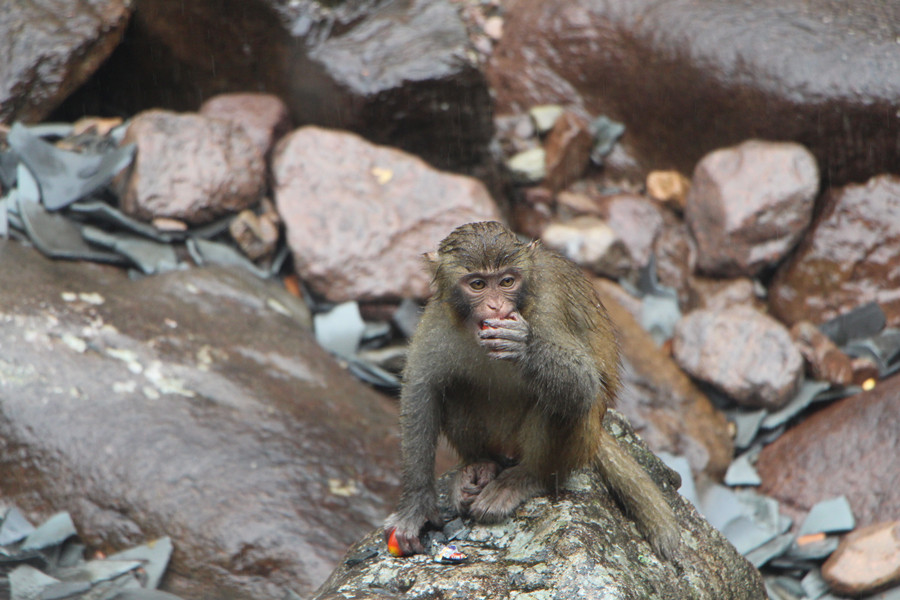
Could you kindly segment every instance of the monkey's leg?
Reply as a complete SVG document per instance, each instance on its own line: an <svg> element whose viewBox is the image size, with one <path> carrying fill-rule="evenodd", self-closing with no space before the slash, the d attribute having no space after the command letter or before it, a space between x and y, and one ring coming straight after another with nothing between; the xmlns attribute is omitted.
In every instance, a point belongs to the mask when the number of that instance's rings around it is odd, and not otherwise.
<svg viewBox="0 0 900 600"><path fill-rule="evenodd" d="M487 460L468 464L461 467L457 474L451 493L451 502L460 514L468 514L472 504L487 484L494 480L501 471L501 466L495 461Z"/></svg>
<svg viewBox="0 0 900 600"><path fill-rule="evenodd" d="M515 509L523 502L541 493L545 488L529 469L523 464L518 464L501 471L494 480L488 483L472 503L469 511L475 519L481 522L499 522L510 516Z"/></svg>
<svg viewBox="0 0 900 600"><path fill-rule="evenodd" d="M643 468L606 430L601 428L600 443L597 457L596 466L611 490L629 514L635 521L658 555L670 560L676 555L680 541L680 531L674 514L661 491Z"/></svg>

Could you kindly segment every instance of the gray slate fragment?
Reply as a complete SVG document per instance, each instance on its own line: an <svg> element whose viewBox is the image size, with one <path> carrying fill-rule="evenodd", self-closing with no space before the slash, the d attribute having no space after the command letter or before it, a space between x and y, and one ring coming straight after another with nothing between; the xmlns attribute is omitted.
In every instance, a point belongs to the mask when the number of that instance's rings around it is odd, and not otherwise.
<svg viewBox="0 0 900 600"><path fill-rule="evenodd" d="M39 203L22 200L20 195L17 205L16 211L21 220L26 234L37 249L50 258L65 259L79 259L123 265L128 263L121 255L92 247L82 238L80 226L61 214L49 212Z"/></svg>
<svg viewBox="0 0 900 600"><path fill-rule="evenodd" d="M20 123L15 123L11 128L7 138L9 144L29 169L39 183L43 204L49 210L58 210L105 187L117 173L131 163L135 152L135 146L130 144L104 154L77 153L60 149L36 136Z"/></svg>
<svg viewBox="0 0 900 600"><path fill-rule="evenodd" d="M761 423L761 427L768 430L782 425L809 406L819 394L829 389L832 385L828 382L808 380L804 380L796 395L783 407L777 411L771 413L766 416Z"/></svg>
<svg viewBox="0 0 900 600"><path fill-rule="evenodd" d="M105 202L99 201L79 201L69 206L69 212L75 214L88 217L94 222L101 222L125 229L142 236L160 242L168 243L177 240L183 239L188 233L176 232L167 232L161 231L152 225L135 219L125 214Z"/></svg>
<svg viewBox="0 0 900 600"><path fill-rule="evenodd" d="M17 508L11 507L4 517L0 529L0 546L8 545L20 541L35 531L34 527Z"/></svg>
<svg viewBox="0 0 900 600"><path fill-rule="evenodd" d="M838 346L842 346L853 340L869 337L877 334L885 327L886 317L878 302L869 302L830 320L820 325L819 329Z"/></svg>
<svg viewBox="0 0 900 600"><path fill-rule="evenodd" d="M84 581L65 581L57 583L53 583L45 587L40 594L40 600L61 600L74 597L79 594L89 591L92 587L90 582Z"/></svg>
<svg viewBox="0 0 900 600"><path fill-rule="evenodd" d="M336 306L328 312L316 314L314 318L314 326L316 338L320 346L340 357L350 359L354 357L361 341L366 325L360 314L358 304L353 301L343 303Z"/></svg>
<svg viewBox="0 0 900 600"><path fill-rule="evenodd" d="M21 565L9 573L8 577L11 594L11 600L40 600L42 591L52 585L59 583L59 580L55 579L28 565Z"/></svg>
<svg viewBox="0 0 900 600"><path fill-rule="evenodd" d="M245 269L262 279L270 278L270 273L262 269L233 247L225 244L211 241L197 237L189 237L186 242L189 253L198 266L210 265L227 266L237 266Z"/></svg>
<svg viewBox="0 0 900 600"><path fill-rule="evenodd" d="M70 537L77 535L76 529L68 512L61 512L52 516L39 526L26 538L21 547L21 550L40 549L60 544Z"/></svg>
<svg viewBox="0 0 900 600"><path fill-rule="evenodd" d="M151 589L157 588L167 566L173 550L172 540L167 536L147 543L109 556L110 560L139 560L143 562L143 568L147 576L144 586Z"/></svg>
<svg viewBox="0 0 900 600"><path fill-rule="evenodd" d="M757 434L765 417L769 414L767 410L761 409L753 411L741 410L736 410L726 411L727 418L735 424L737 430L734 441L735 449L742 450L748 448L753 441Z"/></svg>
<svg viewBox="0 0 900 600"><path fill-rule="evenodd" d="M734 486L756 486L761 485L762 481L751 461L757 453L752 451L749 451L737 457L728 468L724 481L727 485Z"/></svg>
<svg viewBox="0 0 900 600"><path fill-rule="evenodd" d="M82 237L89 243L115 251L128 259L138 267L146 275L170 271L179 268L179 262L174 248L169 244L157 242L126 233L111 233L89 225L81 228Z"/></svg>
<svg viewBox="0 0 900 600"><path fill-rule="evenodd" d="M728 523L722 530L722 532L741 554L746 555L751 551L770 541L776 537L777 533L761 525L749 517L741 515Z"/></svg>
<svg viewBox="0 0 900 600"><path fill-rule="evenodd" d="M745 554L745 556L755 567L760 568L772 559L783 555L790 547L794 539L793 534L787 533L777 536L768 542Z"/></svg>
<svg viewBox="0 0 900 600"><path fill-rule="evenodd" d="M836 550L841 540L837 536L833 536L821 541L807 543L803 545L794 544L786 554L786 558L793 559L800 561L823 560L829 556Z"/></svg>
<svg viewBox="0 0 900 600"><path fill-rule="evenodd" d="M834 533L852 530L855 526L855 520L849 503L845 495L822 501L813 506L800 528L799 536L815 533Z"/></svg>
<svg viewBox="0 0 900 600"><path fill-rule="evenodd" d="M827 593L829 589L828 585L823 578L819 569L812 569L801 580L801 585L808 600L817 600Z"/></svg>
<svg viewBox="0 0 900 600"><path fill-rule="evenodd" d="M16 187L19 198L27 202L39 203L41 199L41 195L39 186L35 178L32 173L25 164L19 163L17 170L17 185Z"/></svg>

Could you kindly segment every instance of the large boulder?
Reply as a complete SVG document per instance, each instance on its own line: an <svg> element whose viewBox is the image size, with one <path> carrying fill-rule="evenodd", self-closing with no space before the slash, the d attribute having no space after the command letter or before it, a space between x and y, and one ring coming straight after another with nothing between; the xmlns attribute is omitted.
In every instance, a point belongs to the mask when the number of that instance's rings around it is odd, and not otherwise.
<svg viewBox="0 0 900 600"><path fill-rule="evenodd" d="M348 546L381 522L394 503L398 441L394 404L356 381L314 342L302 304L278 287L271 287L244 272L207 269L179 271L134 282L120 269L92 264L49 261L34 251L10 241L0 244L0 469L0 496L39 521L57 511L69 510L83 541L108 553L163 536L171 536L175 549L164 587L185 598L285 598L290 590L304 597L324 581Z"/></svg>
<svg viewBox="0 0 900 600"><path fill-rule="evenodd" d="M804 0L710 0L518 0L509 8L502 39L494 52L489 71L500 113L519 112L534 105L552 103L568 105L588 116L605 114L627 125L623 141L645 170L674 167L687 174L706 153L752 138L798 142L810 149L818 161L824 178L834 183L862 181L879 172L896 172L900 159L900 119L895 118L900 90L900 59L896 41L900 35L900 4L875 0L855 1L852 11L842 0L823 0L812 3Z"/></svg>
<svg viewBox="0 0 900 600"><path fill-rule="evenodd" d="M492 133L491 102L488 87L455 4L449 0L338 2L323 0L248 0L237 2L214 0L138 0L132 25L120 48L96 77L64 109L68 117L86 111L104 113L114 110L136 112L158 106L180 111L197 110L203 100L222 92L265 91L285 100L295 125L310 124L355 131L376 142L390 144L422 156L437 166L461 170L482 169L489 155L488 146Z"/></svg>
<svg viewBox="0 0 900 600"><path fill-rule="evenodd" d="M822 199L820 209L812 225L793 255L778 271L770 288L770 306L773 313L790 325L805 319L818 324L870 302L877 302L885 312L889 326L900 327L900 177L888 175L874 177L864 184L856 184L829 190Z"/></svg>
<svg viewBox="0 0 900 600"><path fill-rule="evenodd" d="M41 0L4 1L0 16L0 105L0 122L9 123L14 121L37 122L42 120L70 94L88 79L110 55L122 39L132 11L132 0Z"/></svg>
<svg viewBox="0 0 900 600"><path fill-rule="evenodd" d="M807 511L820 501L844 495L850 502L858 527L896 519L900 511L900 461L896 460L898 433L900 429L900 376L894 376L877 384L873 390L849 397L815 413L762 450L756 465L762 481L761 490L781 501L783 507L800 522Z"/></svg>
<svg viewBox="0 0 900 600"><path fill-rule="evenodd" d="M483 184L476 179L437 171L418 158L393 148L373 145L356 135L308 126L289 134L276 148L272 167L276 205L284 221L297 272L314 290L329 300L337 302L357 299L375 301L428 296L430 279L421 256L435 249L440 241L456 227L467 222L500 219L499 211Z"/></svg>
<svg viewBox="0 0 900 600"><path fill-rule="evenodd" d="M644 448L621 416L611 412L604 425L639 460L661 487L682 528L681 554L671 562L659 558L593 472L578 472L553 495L534 498L518 509L511 520L494 526L472 525L452 542L469 557L466 563L454 566L440 565L427 555L393 559L388 553L379 531L373 531L350 550L344 562L312 598L316 600L336 600L346 598L373 598L413 600L452 597L504 599L597 598L652 598L658 600L721 600L762 600L767 597L759 574L688 502L676 493L668 470ZM443 492L440 503L446 507L447 497ZM439 485L446 491L447 477Z"/></svg>

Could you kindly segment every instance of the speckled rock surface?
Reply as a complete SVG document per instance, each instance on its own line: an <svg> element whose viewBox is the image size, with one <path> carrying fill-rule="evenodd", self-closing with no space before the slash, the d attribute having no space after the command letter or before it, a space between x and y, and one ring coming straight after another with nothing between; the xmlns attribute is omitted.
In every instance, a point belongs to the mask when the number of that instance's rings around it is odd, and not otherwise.
<svg viewBox="0 0 900 600"><path fill-rule="evenodd" d="M662 485L682 525L682 556L671 563L661 561L598 481L586 471L575 474L553 497L538 497L524 504L510 521L492 526L474 526L455 545L470 558L462 565L442 565L423 555L397 559L388 554L380 531L374 531L352 547L346 558L371 555L356 564L342 564L312 598L316 600L371 598L418 600L447 597L548 600L560 598L695 600L763 600L766 596L758 572L673 489L666 468L642 446L621 416L613 414L606 421L607 428L620 439Z"/></svg>

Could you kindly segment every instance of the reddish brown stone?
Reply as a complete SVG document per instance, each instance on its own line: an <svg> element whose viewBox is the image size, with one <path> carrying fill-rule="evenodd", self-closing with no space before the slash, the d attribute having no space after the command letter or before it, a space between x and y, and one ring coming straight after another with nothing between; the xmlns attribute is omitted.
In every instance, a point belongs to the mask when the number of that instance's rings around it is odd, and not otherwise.
<svg viewBox="0 0 900 600"><path fill-rule="evenodd" d="M808 150L798 144L755 141L751 140L731 148L721 149L704 156L694 171L691 188L686 201L685 218L698 245L698 268L708 274L730 277L755 275L765 268L776 264L799 240L812 218L813 204L819 185L819 174L815 160Z"/></svg>
<svg viewBox="0 0 900 600"><path fill-rule="evenodd" d="M697 276L690 279L690 294L688 306L690 310L701 309L723 309L731 306L746 305L756 308L763 308L763 304L757 296L754 282L747 278L725 279L714 279Z"/></svg>
<svg viewBox="0 0 900 600"><path fill-rule="evenodd" d="M234 93L215 96L204 102L200 109L200 113L212 118L222 119L242 127L264 156L268 156L275 143L291 130L291 121L286 104L278 97L270 94L256 93Z"/></svg>
<svg viewBox="0 0 900 600"><path fill-rule="evenodd" d="M735 306L717 310L698 310L688 314L676 324L673 341L673 354L679 365L694 377L711 385L743 406L779 409L794 396L803 376L803 361L788 332L782 325L770 317L748 306Z"/></svg>
<svg viewBox="0 0 900 600"><path fill-rule="evenodd" d="M122 144L135 143L137 147L136 158L129 173L120 182L120 207L126 213L147 221L159 217L179 219L192 224L202 224L228 213L238 212L259 202L264 192L266 173L262 154L242 129L229 123L192 113L181 114L153 109L138 115L130 122Z"/></svg>
<svg viewBox="0 0 900 600"><path fill-rule="evenodd" d="M778 499L786 510L798 518L821 500L843 495L848 498L859 527L895 518L900 514L900 463L897 459L900 424L900 376L895 376L881 382L872 390L839 401L807 418L763 449L755 466L762 479L761 491Z"/></svg>
<svg viewBox="0 0 900 600"><path fill-rule="evenodd" d="M808 321L800 321L791 328L791 334L806 362L810 376L815 379L826 381L839 385L846 385L853 383L854 372L851 358L845 354L824 334L814 325Z"/></svg>
<svg viewBox="0 0 900 600"><path fill-rule="evenodd" d="M440 172L416 157L392 148L374 145L353 134L327 130L316 127L303 127L286 136L277 146L272 161L276 204L284 221L297 272L317 293L334 302L356 299L368 301L397 300L406 297L428 297L430 279L421 259L422 254L432 250L455 227L466 222L500 219L499 211L483 184L473 178Z"/></svg>
<svg viewBox="0 0 900 600"><path fill-rule="evenodd" d="M544 144L546 155L546 172L545 183L553 190L563 189L572 183L581 176L588 164L593 144L593 137L589 130L586 120L567 110L557 119Z"/></svg>
<svg viewBox="0 0 900 600"><path fill-rule="evenodd" d="M853 597L871 594L900 582L900 521L896 520L877 524L853 531L843 538L838 548L823 565L821 573L833 592Z"/></svg>
<svg viewBox="0 0 900 600"><path fill-rule="evenodd" d="M822 208L810 230L792 257L778 272L770 289L770 305L774 314L789 324L804 319L820 323L871 301L879 302L886 315L888 326L900 326L900 176L883 175L870 179L867 183L830 190L822 200Z"/></svg>

